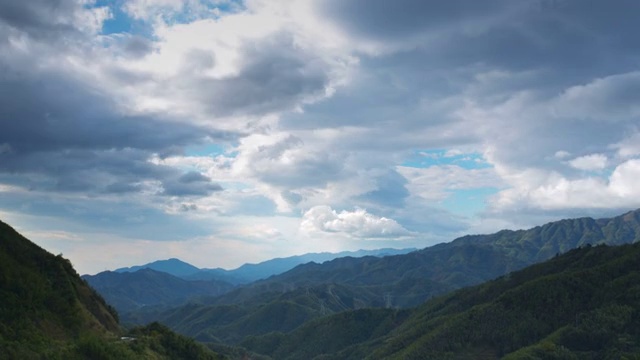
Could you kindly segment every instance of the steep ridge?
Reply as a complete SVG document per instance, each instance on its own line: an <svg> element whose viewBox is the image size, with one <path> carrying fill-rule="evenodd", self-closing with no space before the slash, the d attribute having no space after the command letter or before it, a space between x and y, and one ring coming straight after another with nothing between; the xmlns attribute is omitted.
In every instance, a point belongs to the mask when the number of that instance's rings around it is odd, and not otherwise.
<svg viewBox="0 0 640 360"><path fill-rule="evenodd" d="M478 286L462 289L441 297L435 298L412 310L371 309L346 312L314 320L287 334L277 333L248 338L241 344L253 351L279 359L495 359L610 359L637 358L640 354L640 243L631 245L583 247Z"/></svg>
<svg viewBox="0 0 640 360"><path fill-rule="evenodd" d="M125 334L119 325L117 313L76 273L70 262L60 255L54 256L22 236L8 225L0 221L0 356L4 359L138 359L142 358L161 359L216 359L220 357L195 342L158 325L135 329L136 340L128 342L121 341L120 337Z"/></svg>
<svg viewBox="0 0 640 360"><path fill-rule="evenodd" d="M614 218L597 220L586 218L563 220L526 230L513 231L505 230L494 234L465 236L448 243L441 244L404 255L383 257L341 258L320 264L311 263L299 266L287 272L232 291L222 296L205 301L201 304L160 313L145 314L138 318L142 321L160 320L181 332L205 341L218 341L235 343L244 336L254 336L264 334L268 331L289 331L285 329L258 327L261 331L249 328L236 332L222 331L240 323L253 321L262 308L279 306L298 320L297 325L333 312L316 294L325 293L330 286L342 289L340 302L356 309L368 307L407 308L416 306L433 297L464 287L478 284L544 260L576 247L588 244L617 244L637 242L640 238L640 209ZM228 313L225 317L212 316L230 307L242 310ZM286 294L306 294L288 299Z"/></svg>
<svg viewBox="0 0 640 360"><path fill-rule="evenodd" d="M25 346L25 355L33 343L33 350L39 350L38 343L45 343L52 339L69 340L84 332L103 334L119 332L116 312L106 304L102 298L79 278L69 261L59 256L54 256L23 237L5 223L0 222L0 298L2 302L0 309L0 333L3 344L8 347L7 353Z"/></svg>

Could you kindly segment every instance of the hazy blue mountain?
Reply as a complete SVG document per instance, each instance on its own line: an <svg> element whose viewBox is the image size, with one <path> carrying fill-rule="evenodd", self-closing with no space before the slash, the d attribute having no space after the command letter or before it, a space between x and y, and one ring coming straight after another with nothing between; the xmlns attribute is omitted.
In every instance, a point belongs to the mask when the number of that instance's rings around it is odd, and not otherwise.
<svg viewBox="0 0 640 360"><path fill-rule="evenodd" d="M116 272L106 271L92 276L87 274L82 277L122 314L144 307L152 306L176 306L191 298L198 296L217 296L227 292L233 288L232 284L215 280L202 281L198 280L189 281L165 272L157 271L150 268L142 268L134 272Z"/></svg>
<svg viewBox="0 0 640 360"><path fill-rule="evenodd" d="M129 272L135 272L142 269L150 269L163 272L179 277L183 277L191 275L200 271L200 269L192 265L180 260L175 258L171 258L172 259L154 261L154 262L143 265L121 268L115 270L113 271L118 273Z"/></svg>
<svg viewBox="0 0 640 360"><path fill-rule="evenodd" d="M151 263L129 267L120 268L113 271L118 273L129 272L134 272L146 268L164 272L179 277L189 280L217 280L235 284L244 284L248 283L287 271L298 265L310 262L320 263L341 257L354 257L373 256L380 257L400 254L404 254L417 250L413 248L401 249L383 248L385 249L349 251L334 253L325 252L321 253L310 253L301 255L282 258L277 258L254 264L245 264L233 270L226 270L221 268L209 269L205 268L201 269L185 262L175 258L155 261Z"/></svg>
<svg viewBox="0 0 640 360"><path fill-rule="evenodd" d="M201 269L200 272L186 276L189 279L205 279L218 278L225 275L227 279L235 279L240 283L248 283L285 272L299 265L311 262L320 263L343 257L359 257L370 256L381 257L408 253L417 250L414 248L400 249L384 248L383 249L369 250L347 251L335 253L324 252L322 253L310 253L301 255L282 258L277 258L254 264L245 264L233 270L215 269Z"/></svg>

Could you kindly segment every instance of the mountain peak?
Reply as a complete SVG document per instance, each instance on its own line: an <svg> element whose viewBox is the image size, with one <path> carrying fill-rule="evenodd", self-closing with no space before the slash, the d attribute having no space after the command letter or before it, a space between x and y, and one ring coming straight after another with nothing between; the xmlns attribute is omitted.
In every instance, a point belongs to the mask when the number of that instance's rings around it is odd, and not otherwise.
<svg viewBox="0 0 640 360"><path fill-rule="evenodd" d="M147 264L129 267L121 268L114 270L116 272L135 272L142 269L151 269L157 271L164 272L179 277L186 276L197 273L200 269L188 263L176 258L172 258L164 260L158 260Z"/></svg>

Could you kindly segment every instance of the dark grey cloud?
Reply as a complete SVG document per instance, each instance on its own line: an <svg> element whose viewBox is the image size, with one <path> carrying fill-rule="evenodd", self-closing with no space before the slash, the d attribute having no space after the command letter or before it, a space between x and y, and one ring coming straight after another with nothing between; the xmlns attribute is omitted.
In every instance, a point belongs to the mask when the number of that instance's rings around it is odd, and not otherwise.
<svg viewBox="0 0 640 360"><path fill-rule="evenodd" d="M212 183L210 179L202 174L197 172L188 172L175 179L165 179L162 184L163 188L163 194L170 196L205 196L217 191L223 190L219 184Z"/></svg>
<svg viewBox="0 0 640 360"><path fill-rule="evenodd" d="M128 116L119 114L115 104L106 94L102 96L84 84L59 75L43 73L32 78L0 79L0 120L3 130L0 134L0 143L7 143L17 152L26 152L72 148L103 149L134 147L157 151L166 148L167 144L183 145L211 135L218 136L192 125L177 123L157 116Z"/></svg>
<svg viewBox="0 0 640 360"><path fill-rule="evenodd" d="M197 236L211 235L211 220L204 222L199 222L168 214L160 209L154 208L139 202L137 198L122 198L118 201L105 200L95 197L62 197L50 192L32 192L4 192L0 198L0 207L3 211L12 212L18 211L37 217L38 221L32 222L49 229L58 229L62 227L71 232L97 234L101 233L135 239L152 239L156 241L168 241L185 240ZM91 236L82 239L89 242L95 241ZM0 178L4 181L4 177L0 174Z"/></svg>
<svg viewBox="0 0 640 360"><path fill-rule="evenodd" d="M145 150L128 148L119 150L77 149L45 150L30 152L18 152L0 155L0 174L14 174L6 182L37 191L70 192L121 194L143 190L141 183L147 181L161 180L178 176L177 170L164 166L154 165L147 160L151 154Z"/></svg>
<svg viewBox="0 0 640 360"><path fill-rule="evenodd" d="M227 134L219 133L189 124L180 123L157 116L126 116L119 113L116 105L107 97L96 93L83 84L58 75L45 73L32 78L0 79L0 142L7 151L0 154L0 172L39 174L55 179L52 184L32 184L36 187L51 186L59 190L80 191L120 192L139 188L138 183L145 180L162 180L166 177L176 177L176 170L150 163L149 159L153 153L165 156L179 152L184 146L217 138L224 142Z"/></svg>
<svg viewBox="0 0 640 360"><path fill-rule="evenodd" d="M4 28L0 37L8 36L11 30L20 32L41 40L58 42L63 35L66 41L85 36L74 17L82 10L87 10L82 3L76 0L32 0L26 1L0 0L0 29Z"/></svg>
<svg viewBox="0 0 640 360"><path fill-rule="evenodd" d="M319 9L329 18L334 20L351 34L364 37L371 37L386 40L414 35L418 32L437 29L441 27L448 27L481 17L487 17L504 10L505 5L510 5L508 1L494 0L486 1L454 0L448 1L400 0L391 2L383 0L327 0L320 2Z"/></svg>
<svg viewBox="0 0 640 360"><path fill-rule="evenodd" d="M202 51L192 52L184 67L191 70L178 79L169 92L176 89L198 106L205 103L207 112L216 116L245 115L262 115L291 109L310 97L322 96L332 80L329 75L329 66L319 57L296 46L292 35L280 33L258 41L246 41L241 49L242 57L240 61L238 74L220 79L202 76L201 72L215 64L214 55Z"/></svg>
<svg viewBox="0 0 640 360"><path fill-rule="evenodd" d="M102 91L100 87L85 80L65 64L64 55L68 39L76 35L51 30L47 24L53 26L59 22L73 22L70 16L81 6L72 1L0 2L0 22L10 25L15 33L30 34L26 49L18 50L10 43L0 44L0 175L4 175L6 182L37 191L78 192L88 194L123 194L142 191L149 184L154 182L170 184L182 175L180 170L148 161L155 155L162 157L181 153L186 146L214 141L226 142L235 138L237 134L212 130L160 114L128 115L113 98L113 94ZM215 186L193 185L191 192L206 193L217 190ZM134 52L148 51L148 45L139 40L130 50ZM32 35L39 31L47 32L55 41ZM123 82L133 74L121 73ZM185 184L183 192L189 192L190 186ZM86 57L95 55L87 50Z"/></svg>
<svg viewBox="0 0 640 360"><path fill-rule="evenodd" d="M125 54L130 57L137 58L145 56L153 51L153 46L152 41L144 37L136 35L127 36L123 44L122 49Z"/></svg>
<svg viewBox="0 0 640 360"><path fill-rule="evenodd" d="M286 190L281 192L281 194L282 198L290 204L295 205L299 204L304 198L303 197L303 196L298 193Z"/></svg>
<svg viewBox="0 0 640 360"><path fill-rule="evenodd" d="M355 45L360 40L378 41L381 48L389 47L393 50L374 55L360 54L359 74L352 83L338 91L331 99L307 106L305 113L286 115L281 125L290 128L361 126L371 129L338 146L358 150L434 148L485 144L499 141L502 146L495 156L528 166L549 166L547 158L563 146L573 153L584 153L618 141L626 129L620 127L613 129L601 121L620 113L629 114L629 98L637 98L633 80L607 91L617 96L598 94L588 104L599 103L588 110L599 118L589 123L579 121L591 115L581 113L553 115L553 99L572 86L586 85L602 77L636 71L640 62L640 38L634 35L639 29L637 15L640 11L640 2L623 0L606 2L573 0L499 1L482 2L462 0L449 2L414 0L396 2L347 0L320 2L326 18L346 30L347 36L353 36ZM518 96L519 92L526 92L530 98L524 101L520 110L503 119L489 111L482 123L467 123L456 114L469 101L482 110L501 108L510 99ZM620 122L630 124L633 119L628 116ZM570 106L584 108L579 101Z"/></svg>
<svg viewBox="0 0 640 360"><path fill-rule="evenodd" d="M408 182L405 178L394 170L389 170L388 172L375 178L375 183L376 189L374 190L359 196L358 200L384 207L400 208L405 205L405 200L410 194L405 186Z"/></svg>
<svg viewBox="0 0 640 360"><path fill-rule="evenodd" d="M441 1L433 0L404 0L392 3L382 0L369 1L359 0L328 0L321 2L321 9L327 16L327 20L332 21L357 39L376 40L389 46L406 43L406 52L394 54L391 63L399 65L398 61L403 61L403 66L413 66L408 61L427 69L442 66L449 69L478 64L512 70L535 69L563 70L563 80L573 76L581 77L586 73L600 75L635 67L640 53L640 39L634 35L637 31L637 15L640 11L640 2L629 0L599 1L595 0L536 0L516 1L500 0L479 2L470 0ZM377 62L390 60L378 57Z"/></svg>

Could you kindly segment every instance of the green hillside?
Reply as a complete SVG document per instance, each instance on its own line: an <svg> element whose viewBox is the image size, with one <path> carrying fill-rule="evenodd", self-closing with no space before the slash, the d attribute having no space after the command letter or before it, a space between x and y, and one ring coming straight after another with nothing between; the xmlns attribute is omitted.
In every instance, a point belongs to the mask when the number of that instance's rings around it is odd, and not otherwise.
<svg viewBox="0 0 640 360"><path fill-rule="evenodd" d="M218 359L218 356L189 339L156 325L135 329L130 336L136 339L122 340L123 332L119 325L116 312L91 288L77 274L69 261L60 256L52 255L19 234L7 224L0 222L0 352L2 359Z"/></svg>
<svg viewBox="0 0 640 360"><path fill-rule="evenodd" d="M514 359L558 358L575 359L620 359L626 356L633 358L640 357L640 244L615 247L600 246L578 249L540 264L476 287L461 290L423 305L399 328L386 339L385 345L371 354L370 358L425 359L440 359L463 355L474 359L504 357Z"/></svg>
<svg viewBox="0 0 640 360"><path fill-rule="evenodd" d="M247 339L241 344L249 349L279 359L575 359L640 359L640 244L633 245L584 247L478 286L467 288L436 298L413 310L372 310L347 312L309 322L289 334L274 333Z"/></svg>

